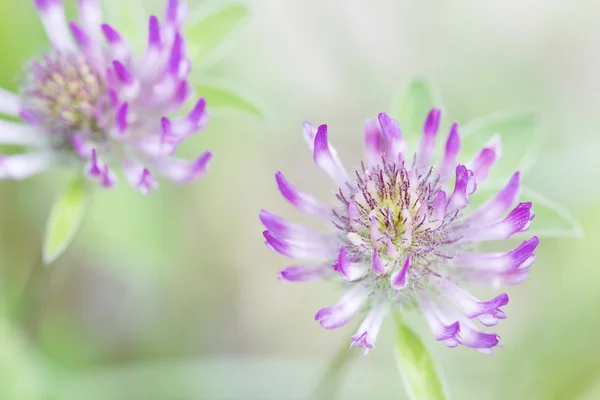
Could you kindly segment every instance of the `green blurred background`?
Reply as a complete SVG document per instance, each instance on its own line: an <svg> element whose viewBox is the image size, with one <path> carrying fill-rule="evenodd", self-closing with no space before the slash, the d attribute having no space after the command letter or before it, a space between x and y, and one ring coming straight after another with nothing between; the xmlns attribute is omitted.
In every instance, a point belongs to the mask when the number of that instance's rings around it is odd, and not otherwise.
<svg viewBox="0 0 600 400"><path fill-rule="evenodd" d="M20 182L0 182L0 287L3 315L0 319L0 399L308 399L332 355L350 340L352 327L327 332L312 320L315 311L336 301L340 293L325 283L286 285L276 280L276 271L288 261L264 248L257 212L263 207L290 218L302 218L278 195L272 174L281 169L293 183L326 199L330 189L328 179L316 168L300 134L302 120L329 124L330 136L348 166L360 162L363 120L381 111L389 111L392 100L413 76L427 76L438 85L451 118L464 122L494 111L521 109L537 112L541 118L539 154L526 178L527 185L566 206L582 223L584 238L548 238L542 241L532 274L524 284L510 289L509 318L496 328L506 346L490 358L468 349L449 349L434 340L420 319L414 318L415 326L438 361L454 399L600 399L599 311L600 169L600 94L600 2L541 0L491 2L452 0L399 1L387 0L256 0L227 7L221 2L189 2L197 20L225 8L226 15L194 30L197 79L238 89L241 98L215 100L210 126L187 145L183 152L189 157L208 147L215 155L208 177L184 188L163 182L160 190L145 198L122 183L115 191L97 191L82 228L69 250L51 267L38 266L45 224L53 199L67 182L68 174L59 171ZM26 62L47 49L46 39L30 1L2 0L0 7L0 85L16 91ZM372 354L355 360L339 396L345 399L405 399L393 356L393 323L387 322ZM147 13L159 2L111 0L107 12L120 30L145 35ZM224 26L240 28L217 49L211 42L224 36Z"/></svg>

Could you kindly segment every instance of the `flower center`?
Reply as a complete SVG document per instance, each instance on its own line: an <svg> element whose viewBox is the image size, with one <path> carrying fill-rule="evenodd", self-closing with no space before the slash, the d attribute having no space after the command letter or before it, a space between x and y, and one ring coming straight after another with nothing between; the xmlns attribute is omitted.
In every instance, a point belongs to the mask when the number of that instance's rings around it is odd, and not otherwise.
<svg viewBox="0 0 600 400"><path fill-rule="evenodd" d="M98 142L106 142L107 136L104 128L112 112L106 84L103 78L88 62L82 54L76 54L67 56L59 54L47 54L42 61L33 63L25 93L27 107L24 114L56 136L57 145L66 145L75 134L82 134Z"/></svg>
<svg viewBox="0 0 600 400"><path fill-rule="evenodd" d="M438 180L432 178L432 169L423 174L419 174L405 167L404 162L394 163L384 161L379 165L367 168L363 165L361 169L356 171L356 182L347 193L339 192L338 197L347 209L346 213L336 213L339 221L335 224L345 235L346 251L351 261L369 264L373 263L373 253L376 248L378 257L385 267L385 274L377 273L370 267L368 277L374 278L391 274L401 269L407 256L411 257L410 268L408 272L410 284L417 284L433 272L431 268L435 261L440 262L435 252L436 248L443 244L448 232L448 221L445 217L445 197L440 201ZM386 279L381 281L390 282Z"/></svg>

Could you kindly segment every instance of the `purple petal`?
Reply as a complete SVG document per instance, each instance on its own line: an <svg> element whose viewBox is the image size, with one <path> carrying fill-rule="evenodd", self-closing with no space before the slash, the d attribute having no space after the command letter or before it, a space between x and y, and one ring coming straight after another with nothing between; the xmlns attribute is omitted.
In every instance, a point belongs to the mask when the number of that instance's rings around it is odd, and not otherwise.
<svg viewBox="0 0 600 400"><path fill-rule="evenodd" d="M156 165L159 172L164 176L178 183L187 183L193 180L204 176L207 170L210 161L212 157L212 153L206 152L199 157L194 161L190 162L174 158L161 161Z"/></svg>
<svg viewBox="0 0 600 400"><path fill-rule="evenodd" d="M346 172L342 166L338 163L331 150L329 145L327 133L327 125L320 125L314 140L314 162L325 172L341 187L343 186L348 179Z"/></svg>
<svg viewBox="0 0 600 400"><path fill-rule="evenodd" d="M378 275L384 274L386 271L385 267L383 263L378 256L378 254L377 249L373 249L372 262L372 268L374 272Z"/></svg>
<svg viewBox="0 0 600 400"><path fill-rule="evenodd" d="M469 174L467 168L463 165L458 165L456 168L456 176L455 187L453 192L448 201L448 207L447 205L448 214L452 214L468 205L467 192L469 181Z"/></svg>
<svg viewBox="0 0 600 400"><path fill-rule="evenodd" d="M381 113L378 115L378 119L386 144L386 159L395 161L400 153L404 153L406 149L406 142L403 140L400 128L397 122L386 113Z"/></svg>
<svg viewBox="0 0 600 400"><path fill-rule="evenodd" d="M320 310L315 316L315 320L319 321L322 327L329 329L334 329L346 325L362 305L370 293L370 289L363 286L355 286L354 288L347 292L337 304L333 307L327 307Z"/></svg>
<svg viewBox="0 0 600 400"><path fill-rule="evenodd" d="M409 254L405 260L405 261L401 270L395 273L390 277L391 281L391 284L394 289L399 290L403 289L407 286L408 282L408 271L410 264L411 258Z"/></svg>
<svg viewBox="0 0 600 400"><path fill-rule="evenodd" d="M275 235L267 230L263 232L266 246L272 250L292 259L309 259L329 258L333 256L336 250L327 244L317 244L310 242L289 242Z"/></svg>
<svg viewBox="0 0 600 400"><path fill-rule="evenodd" d="M311 229L301 225L290 222L283 218L273 214L265 210L261 210L259 214L259 219L267 229L275 235L283 239L295 241L317 241L323 243L329 243L331 239L328 234Z"/></svg>
<svg viewBox="0 0 600 400"><path fill-rule="evenodd" d="M35 6L38 10L43 12L47 11L50 7L55 6L62 6L62 4L61 0L33 0Z"/></svg>
<svg viewBox="0 0 600 400"><path fill-rule="evenodd" d="M113 28L109 25L107 24L103 24L102 23L101 28L108 43L112 45L123 43L123 40L120 34Z"/></svg>
<svg viewBox="0 0 600 400"><path fill-rule="evenodd" d="M183 60L184 48L184 44L182 36L180 34L176 34L171 53L169 61L169 71L171 75L178 76L179 74L180 65Z"/></svg>
<svg viewBox="0 0 600 400"><path fill-rule="evenodd" d="M173 133L180 137L184 137L192 135L204 127L207 123L209 119L209 115L206 109L206 102L204 98L199 98L190 112L188 113L186 117L179 119L173 124Z"/></svg>
<svg viewBox="0 0 600 400"><path fill-rule="evenodd" d="M461 146L460 141L459 128L458 123L454 122L452 125L446 144L444 153L440 168L440 175L445 182L454 169L457 164L458 156L460 152L460 148Z"/></svg>
<svg viewBox="0 0 600 400"><path fill-rule="evenodd" d="M364 130L365 152L366 159L369 166L373 166L379 164L382 160L384 152L382 144L383 136L378 119L372 118L366 121Z"/></svg>
<svg viewBox="0 0 600 400"><path fill-rule="evenodd" d="M421 139L419 150L417 155L418 165L419 168L428 168L431 161L432 154L435 147L435 138L439 128L441 117L441 110L437 108L433 108L429 113L423 127L423 135Z"/></svg>
<svg viewBox="0 0 600 400"><path fill-rule="evenodd" d="M460 331L460 325L458 321L450 323L447 318L432 301L425 296L421 297L420 307L427 322L436 339L436 340L445 342L448 347L457 347L459 343L457 339Z"/></svg>
<svg viewBox="0 0 600 400"><path fill-rule="evenodd" d="M323 278L329 275L329 269L323 266L289 266L282 269L279 273L279 280L287 282L303 282L315 280Z"/></svg>
<svg viewBox="0 0 600 400"><path fill-rule="evenodd" d="M451 298L458 308L469 318L478 318L483 325L490 326L497 324L499 319L504 319L506 316L500 308L508 303L509 299L507 294L504 293L488 301L480 301L457 285L447 280L442 280L439 287L441 291Z"/></svg>
<svg viewBox="0 0 600 400"><path fill-rule="evenodd" d="M128 113L128 104L129 103L125 102L119 108L117 112L116 119L116 124L118 132L122 135L127 131L128 127L128 123L127 119Z"/></svg>
<svg viewBox="0 0 600 400"><path fill-rule="evenodd" d="M468 267L478 271L495 271L501 273L508 272L520 268L529 268L535 259L534 252L540 241L536 236L531 239L524 242L517 248L507 253L470 253L460 254L452 260L452 264Z"/></svg>
<svg viewBox="0 0 600 400"><path fill-rule="evenodd" d="M369 219L370 223L370 237L373 244L376 245L378 242L383 236L379 230L378 227L378 223L377 218L373 215L371 215Z"/></svg>
<svg viewBox="0 0 600 400"><path fill-rule="evenodd" d="M147 168L144 168L138 182L136 186L144 195L148 195L152 189L158 189L159 185L150 172Z"/></svg>
<svg viewBox="0 0 600 400"><path fill-rule="evenodd" d="M283 196L286 199L299 210L309 214L314 215L327 220L331 219L331 210L313 197L309 195L299 191L287 181L281 172L277 172L275 176L279 190Z"/></svg>
<svg viewBox="0 0 600 400"><path fill-rule="evenodd" d="M388 311L387 307L378 304L369 312L359 327L355 335L352 336L352 342L349 348L352 348L357 346L364 349L364 355L366 355L370 349L374 348L375 342L383 322L384 318Z"/></svg>
<svg viewBox="0 0 600 400"><path fill-rule="evenodd" d="M114 61L113 62L113 66L116 73L116 75L120 81L128 85L132 84L134 80L133 77L122 63L116 60Z"/></svg>
<svg viewBox="0 0 600 400"><path fill-rule="evenodd" d="M90 40L85 31L78 26L75 22L70 22L69 25L72 34L76 42L80 48L85 49L89 47L90 45Z"/></svg>
<svg viewBox="0 0 600 400"><path fill-rule="evenodd" d="M149 21L149 25L148 48L154 48L158 49L161 45L160 26L159 22L156 16L150 16Z"/></svg>
<svg viewBox="0 0 600 400"><path fill-rule="evenodd" d="M510 209L510 208L516 201L518 197L520 189L520 173L516 172L504 188L493 198L482 206L473 214L472 219L479 221L483 220L488 221L494 220L499 218Z"/></svg>

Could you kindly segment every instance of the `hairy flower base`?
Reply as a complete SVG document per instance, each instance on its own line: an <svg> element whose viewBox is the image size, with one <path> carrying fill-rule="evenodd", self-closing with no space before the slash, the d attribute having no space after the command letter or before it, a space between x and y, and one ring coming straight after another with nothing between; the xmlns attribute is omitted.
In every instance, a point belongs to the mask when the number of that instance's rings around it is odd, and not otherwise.
<svg viewBox="0 0 600 400"><path fill-rule="evenodd" d="M425 121L422 138L414 159L408 161L406 145L397 122L384 113L366 123L365 130L366 159L355 173L349 176L328 139L326 125L315 127L308 123L304 123L304 136L317 164L337 183L338 206L330 207L292 186L279 171L275 178L282 195L299 210L323 220L334 229L333 233L315 231L262 210L259 217L267 229L263 234L269 248L290 258L307 261L307 264L286 267L280 273L280 280L293 282L335 278L342 280L349 289L336 306L322 308L314 317L324 328L331 329L346 325L357 311L367 309L366 317L352 339L351 347L360 347L367 351L372 348L384 318L395 306L419 306L436 338L452 348L461 344L489 354L499 343L497 334L482 332L473 319L485 326L493 326L507 315L500 309L508 303L508 295L504 293L488 301L480 301L460 286L465 281L495 286L520 283L525 279L534 260L538 239L534 237L508 253L478 253L474 251L479 242L501 240L528 229L534 216L529 202L516 204L519 188L519 172L515 173L504 188L481 207L469 209L469 198L487 177L491 166L502 156L499 137L494 137L468 165L458 164L460 141L458 125L454 123L447 138L442 159L434 163L432 159L441 116L439 109L432 109Z"/></svg>
<svg viewBox="0 0 600 400"><path fill-rule="evenodd" d="M157 17L151 16L148 23L148 45L142 57L137 57L124 38L110 25L101 23L101 0L79 0L79 22L66 22L61 0L34 0L52 48L42 59L31 63L21 97L0 89L0 113L22 118L24 124L0 121L0 144L16 144L31 147L31 152L8 157L0 156L0 179L22 179L43 171L58 163L76 163L88 177L104 187L113 187L118 179L114 171L120 168L131 185L145 194L159 186L153 174L157 173L176 182L185 183L204 174L211 156L207 151L191 162L174 158L173 154L181 143L204 127L208 119L204 99L198 99L185 116L171 120L167 116L187 108L193 94L188 78L191 68L181 30L186 12L186 5L178 0L167 0L164 22L160 23Z"/></svg>

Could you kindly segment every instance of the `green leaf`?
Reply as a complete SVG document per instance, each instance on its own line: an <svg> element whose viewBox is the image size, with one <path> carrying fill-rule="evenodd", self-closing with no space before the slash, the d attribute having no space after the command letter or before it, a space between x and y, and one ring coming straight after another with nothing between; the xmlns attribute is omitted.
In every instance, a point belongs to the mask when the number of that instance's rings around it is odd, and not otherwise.
<svg viewBox="0 0 600 400"><path fill-rule="evenodd" d="M247 6L241 3L229 2L215 2L208 8L199 7L197 15L191 17L189 22L184 29L184 34L189 45L189 50L190 58L195 64L199 64L205 68L217 62L230 51L232 50L236 42L236 37L245 23L249 14Z"/></svg>
<svg viewBox="0 0 600 400"><path fill-rule="evenodd" d="M0 340L2 352L0 359L0 398L5 399L40 400L45 399L52 383L50 379L48 366L42 357L27 339L26 335L22 332L0 312Z"/></svg>
<svg viewBox="0 0 600 400"><path fill-rule="evenodd" d="M532 209L536 214L530 229L526 232L527 236L536 235L542 237L570 237L583 238L583 232L579 221L565 208L542 195L528 188L522 188L520 197L520 201L528 201L533 203Z"/></svg>
<svg viewBox="0 0 600 400"><path fill-rule="evenodd" d="M468 123L461 128L462 143L461 148L461 162L466 163L470 162L492 137L499 133L502 144L502 155L500 159L491 169L489 177L484 184L489 185L500 182L507 176L511 175L519 169L523 174L532 166L535 147L534 146L537 142L537 135L538 119L534 114L522 113L499 113L482 117Z"/></svg>
<svg viewBox="0 0 600 400"><path fill-rule="evenodd" d="M422 128L425 120L430 110L435 107L442 108L442 101L439 93L430 82L422 78L418 78L411 81L400 97L394 101L392 108L397 114L398 120L401 126L403 135L409 144L414 146L417 142L422 133Z"/></svg>
<svg viewBox="0 0 600 400"><path fill-rule="evenodd" d="M397 332L396 341L396 352L398 368L403 380L405 388L410 398L414 400L443 400L447 399L441 379L437 372L432 358L418 336L404 323L399 315L396 315Z"/></svg>
<svg viewBox="0 0 600 400"><path fill-rule="evenodd" d="M232 88L231 86L223 83L212 82L204 82L195 84L196 91L197 95L206 99L208 110L219 109L241 111L263 119L264 115L264 107L258 105L257 101L252 99L240 90Z"/></svg>
<svg viewBox="0 0 600 400"><path fill-rule="evenodd" d="M47 225L44 243L43 254L43 259L45 264L50 264L60 256L66 249L73 239L80 225L88 203L88 192L86 189L86 181L83 176L79 175L71 181L63 192L58 196L53 205Z"/></svg>

